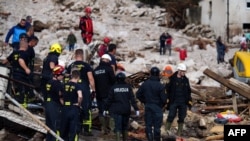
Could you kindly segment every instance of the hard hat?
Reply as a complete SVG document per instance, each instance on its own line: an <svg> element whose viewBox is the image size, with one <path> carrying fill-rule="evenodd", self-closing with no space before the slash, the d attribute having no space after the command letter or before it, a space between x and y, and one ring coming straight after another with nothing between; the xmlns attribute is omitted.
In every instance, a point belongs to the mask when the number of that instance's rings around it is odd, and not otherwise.
<svg viewBox="0 0 250 141"><path fill-rule="evenodd" d="M62 75L66 72L63 70L65 70L63 66L59 65L56 65L53 69L52 71L54 75Z"/></svg>
<svg viewBox="0 0 250 141"><path fill-rule="evenodd" d="M110 56L111 55L105 54L104 55L103 54L101 58L104 59L108 59L110 62L112 60Z"/></svg>
<svg viewBox="0 0 250 141"><path fill-rule="evenodd" d="M162 73L163 76L170 77L173 73L172 67L169 65L167 65L164 69Z"/></svg>
<svg viewBox="0 0 250 141"><path fill-rule="evenodd" d="M62 53L62 48L60 44L59 43L55 43L51 45L50 48L49 52L54 52L60 54Z"/></svg>
<svg viewBox="0 0 250 141"><path fill-rule="evenodd" d="M107 44L110 42L110 38L106 37L104 37L103 42Z"/></svg>
<svg viewBox="0 0 250 141"><path fill-rule="evenodd" d="M156 67L152 67L150 71L150 74L153 76L159 76L160 72L159 68Z"/></svg>
<svg viewBox="0 0 250 141"><path fill-rule="evenodd" d="M93 10L89 7L87 7L83 10L87 13L91 13L92 11Z"/></svg>
<svg viewBox="0 0 250 141"><path fill-rule="evenodd" d="M116 76L116 80L119 82L121 82L125 81L126 77L126 76L123 72L119 72Z"/></svg>
<svg viewBox="0 0 250 141"><path fill-rule="evenodd" d="M28 35L26 33L22 33L19 35L19 39L24 38L28 38Z"/></svg>
<svg viewBox="0 0 250 141"><path fill-rule="evenodd" d="M182 71L186 71L187 69L185 64L181 63L179 65L178 63L177 69Z"/></svg>

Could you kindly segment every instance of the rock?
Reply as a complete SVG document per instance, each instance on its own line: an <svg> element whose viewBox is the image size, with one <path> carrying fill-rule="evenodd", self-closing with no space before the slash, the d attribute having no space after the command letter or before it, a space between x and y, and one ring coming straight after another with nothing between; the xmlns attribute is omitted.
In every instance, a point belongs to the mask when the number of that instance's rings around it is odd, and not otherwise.
<svg viewBox="0 0 250 141"><path fill-rule="evenodd" d="M42 22L38 20L37 20L33 22L34 30L36 32L40 32L45 29L48 29L49 27L49 25Z"/></svg>

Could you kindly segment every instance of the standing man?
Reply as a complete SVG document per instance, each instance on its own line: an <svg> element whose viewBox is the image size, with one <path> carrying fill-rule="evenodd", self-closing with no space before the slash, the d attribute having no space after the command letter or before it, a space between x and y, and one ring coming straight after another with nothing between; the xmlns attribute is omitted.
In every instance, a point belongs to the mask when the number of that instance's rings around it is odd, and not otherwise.
<svg viewBox="0 0 250 141"><path fill-rule="evenodd" d="M159 41L160 39L160 55L164 55L166 50L166 45L165 44L166 38L166 34L164 31L161 35Z"/></svg>
<svg viewBox="0 0 250 141"><path fill-rule="evenodd" d="M71 73L72 71L76 69L77 70L80 72L80 79L78 82L82 91L83 95L82 109L81 114L82 114L82 118L81 120L83 125L84 133L85 136L92 136L92 129L91 131L92 126L92 122L91 105L91 96L96 94L95 93L96 89L95 88L95 84L93 75L92 71L93 71L89 64L83 61L83 50L81 49L76 49L75 51L74 58L75 56L75 61L68 66L66 70L67 70L67 73ZM92 91L92 95L90 92L90 87Z"/></svg>
<svg viewBox="0 0 250 141"><path fill-rule="evenodd" d="M216 41L216 45L217 55L217 63L220 64L218 63L223 63L224 61L224 59L226 48L224 44L221 39L221 36L219 36Z"/></svg>
<svg viewBox="0 0 250 141"><path fill-rule="evenodd" d="M139 88L136 94L137 98L145 105L145 117L146 131L146 135L148 139L148 141L160 141L161 135L161 130L160 130L162 123L163 117L163 113L162 109L166 102L167 98L163 84L161 84L159 74L160 76L160 69L156 67L152 67L150 71L150 78L143 83Z"/></svg>
<svg viewBox="0 0 250 141"><path fill-rule="evenodd" d="M79 29L81 30L81 34L84 44L88 44L87 45L92 41L93 31L93 25L92 20L90 16L92 11L90 7L86 7L84 10L85 14L86 15L80 18Z"/></svg>
<svg viewBox="0 0 250 141"><path fill-rule="evenodd" d="M96 96L99 113L99 119L101 123L101 130L103 134L107 134L108 132L108 127L107 123L109 123L109 118L103 116L104 108L105 101L107 100L110 89L115 82L115 75L113 69L110 64L111 58L108 54L104 54L101 58L99 65L94 71L94 76L96 88Z"/></svg>
<svg viewBox="0 0 250 141"><path fill-rule="evenodd" d="M26 33L26 26L25 28L26 21L25 19L21 19L21 20L18 24L14 26L9 30L5 39L4 47L5 45L6 47L9 43L9 39L10 39L12 35L12 45L11 45L13 48L13 50L18 50L19 48L19 37L21 33Z"/></svg>
<svg viewBox="0 0 250 141"><path fill-rule="evenodd" d="M45 89L46 100L45 98L45 114L46 124L51 130L55 132L59 131L59 122L61 109L62 99L63 83L62 85L61 80L63 80L64 74L64 69L62 66L58 65L54 67L53 72L53 78L47 82ZM54 137L49 133L47 133L46 137L46 141L56 141L56 138Z"/></svg>
<svg viewBox="0 0 250 141"><path fill-rule="evenodd" d="M184 121L185 118L187 113L187 108L189 107L190 109L192 104L191 93L191 88L189 82L189 80L185 75L187 68L186 70L186 65L182 63L179 63L177 67L178 70L170 77L170 79L169 83L166 84L166 91L168 95L168 105L167 109L169 109L169 114L168 114L166 126L166 130L170 130L171 126L172 123L178 111L178 128L177 135L180 136L182 132Z"/></svg>
<svg viewBox="0 0 250 141"><path fill-rule="evenodd" d="M16 80L21 81L25 83L29 84L29 76L31 72L31 71L28 66L29 60L29 55L28 55L26 50L28 49L28 35L27 37L26 33L22 33L19 38L20 44L19 50L16 50L11 53L10 56L6 57L8 58L2 62L3 64L10 63L12 67L12 78ZM16 100L20 103L26 108L27 106L27 98L29 94L29 87L16 83L14 83L14 93Z"/></svg>
<svg viewBox="0 0 250 141"><path fill-rule="evenodd" d="M70 78L69 82L65 83L63 87L63 105L62 112L61 129L60 134L61 132L61 137L66 141L79 141L79 130L80 112L80 108L82 101L83 98L81 89L79 84L78 83L78 82L80 78L80 72L77 70L73 70L71 73L71 80Z"/></svg>
<svg viewBox="0 0 250 141"><path fill-rule="evenodd" d="M73 31L70 31L70 34L68 36L66 41L69 45L69 51L74 51L74 47L76 42L77 42L76 36L74 35Z"/></svg>
<svg viewBox="0 0 250 141"><path fill-rule="evenodd" d="M57 64L58 66L58 59L60 55L62 52L62 48L60 44L59 43L55 43L51 45L49 50L49 54L47 56L43 61L42 76L41 82L42 94L44 91L45 85L52 77L53 76L52 71Z"/></svg>
<svg viewBox="0 0 250 141"><path fill-rule="evenodd" d="M131 112L131 104L136 112L136 115L139 116L139 110L137 106L133 91L131 86L125 82L126 77L124 73L120 72L116 75L117 84L113 85L108 96L107 100L105 104L105 110L104 115L109 111L114 119L115 123L115 126L114 131L116 135L116 141L120 141L120 135L122 132L123 141L127 141L129 120Z"/></svg>
<svg viewBox="0 0 250 141"><path fill-rule="evenodd" d="M116 52L116 48L117 48L116 44L109 44L108 49L108 54L109 54L111 58L111 62L110 62L114 72L115 73L117 69L117 64L115 56Z"/></svg>
<svg viewBox="0 0 250 141"><path fill-rule="evenodd" d="M32 17L31 16L27 16L26 19L26 24L25 25L26 29L30 27L31 25L32 27Z"/></svg>

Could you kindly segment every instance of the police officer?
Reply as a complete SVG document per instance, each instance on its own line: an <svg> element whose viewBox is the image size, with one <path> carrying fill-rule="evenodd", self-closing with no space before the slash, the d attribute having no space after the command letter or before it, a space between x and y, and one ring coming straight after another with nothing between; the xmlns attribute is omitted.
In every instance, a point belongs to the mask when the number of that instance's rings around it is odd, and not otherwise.
<svg viewBox="0 0 250 141"><path fill-rule="evenodd" d="M107 134L108 132L108 127L107 123L109 123L110 118L105 117L103 116L104 106L104 102L107 100L110 89L115 82L115 75L113 69L110 64L111 58L108 54L104 54L103 56L102 54L101 60L98 66L94 69L94 73L93 73L95 81L96 89L96 96L99 113L99 119L102 125L101 130L103 134Z"/></svg>
<svg viewBox="0 0 250 141"><path fill-rule="evenodd" d="M15 50L7 57L8 58L1 63L5 64L10 63L10 64L12 67L12 78L16 80L21 81L25 83L29 84L29 76L31 72L28 66L29 60L29 56L26 51L28 48L28 37L26 33L21 33L19 37L20 42L19 46L19 50ZM14 93L16 100L22 104L26 109L27 105L27 98L29 94L29 89L27 86L21 85L17 83L14 83Z"/></svg>
<svg viewBox="0 0 250 141"><path fill-rule="evenodd" d="M146 135L149 141L160 141L161 135L160 128L162 124L163 117L163 113L162 109L166 102L167 96L165 92L164 86L165 85L161 84L159 74L160 76L160 70L156 67L152 67L150 71L150 78L143 83L139 88L136 94L137 98L145 105L145 117L146 131Z"/></svg>
<svg viewBox="0 0 250 141"><path fill-rule="evenodd" d="M108 96L107 101L105 105L105 109L104 114L105 116L108 110L113 114L111 115L114 119L115 123L115 127L114 131L116 134L116 141L120 141L120 133L122 133L123 141L127 141L127 135L128 131L129 119L131 112L131 104L136 112L136 115L139 116L139 110L136 103L133 91L131 86L125 82L125 78L126 78L125 74L123 72L119 72L116 76L117 83L113 85Z"/></svg>
<svg viewBox="0 0 250 141"><path fill-rule="evenodd" d="M63 66L59 65L58 65L54 67L53 72L53 78L47 82L45 90L45 98L46 96L45 103L45 112L46 124L52 131L57 132L59 129L59 123L61 108L63 84L61 82L64 76L63 77L64 70ZM56 141L56 138L51 135L52 134L47 134L46 137L46 141Z"/></svg>
<svg viewBox="0 0 250 141"><path fill-rule="evenodd" d="M170 82L166 84L166 90L168 94L168 105L169 113L167 118L166 129L166 130L170 130L171 126L172 123L178 111L178 126L177 135L180 136L182 132L184 121L185 118L187 113L187 108L191 106L192 105L191 92L191 88L189 83L189 79L185 76L186 69L186 65L182 63L179 63L177 67L178 70L170 77Z"/></svg>
<svg viewBox="0 0 250 141"><path fill-rule="evenodd" d="M73 70L71 73L71 80L70 78L69 82L65 83L63 87L63 100L62 117L61 124L62 122L61 131L61 137L66 141L78 141L79 139L78 135L80 130L79 128L80 114L80 108L82 101L82 92L78 82L80 78L80 72L77 70Z"/></svg>
<svg viewBox="0 0 250 141"><path fill-rule="evenodd" d="M92 129L92 123L91 104L91 94L90 87L92 91L92 95L95 95L95 84L93 75L92 71L93 71L89 64L83 61L83 50L81 49L76 49L75 51L74 58L75 56L75 61L68 66L67 69L66 69L69 74L75 69L80 71L80 78L78 82L80 85L83 92L83 99L81 113L82 111L82 118L81 120L83 124L84 134L86 136L90 136L94 135L92 133L91 127Z"/></svg>
<svg viewBox="0 0 250 141"><path fill-rule="evenodd" d="M45 88L46 83L51 79L53 75L52 76L52 71L57 64L58 66L58 59L60 55L62 52L62 48L60 44L56 43L55 43L51 45L49 50L49 54L47 56L43 61L42 75L41 84L42 92L43 94L45 90L42 88Z"/></svg>

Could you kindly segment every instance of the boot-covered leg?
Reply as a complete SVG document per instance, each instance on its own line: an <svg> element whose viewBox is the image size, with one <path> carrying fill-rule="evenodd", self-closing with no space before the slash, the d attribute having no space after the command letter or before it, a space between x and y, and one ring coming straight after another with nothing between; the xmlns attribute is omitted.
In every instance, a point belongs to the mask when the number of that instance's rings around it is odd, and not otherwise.
<svg viewBox="0 0 250 141"><path fill-rule="evenodd" d="M153 141L153 134L152 133L148 133L146 134L148 141Z"/></svg>
<svg viewBox="0 0 250 141"><path fill-rule="evenodd" d="M170 130L172 123L171 122L167 122L166 125L166 130Z"/></svg>
<svg viewBox="0 0 250 141"><path fill-rule="evenodd" d="M120 132L116 132L115 135L116 133L116 141L120 141Z"/></svg>
<svg viewBox="0 0 250 141"><path fill-rule="evenodd" d="M106 129L107 131L106 127L107 129L106 124L107 126L106 122L105 117L103 117L99 116L99 118L101 125L101 133L103 134L107 134L107 133Z"/></svg>
<svg viewBox="0 0 250 141"><path fill-rule="evenodd" d="M123 141L127 141L128 133L128 131L123 131L122 134Z"/></svg>
<svg viewBox="0 0 250 141"><path fill-rule="evenodd" d="M181 136L183 128L184 123L178 123L178 127L177 134L179 136Z"/></svg>

